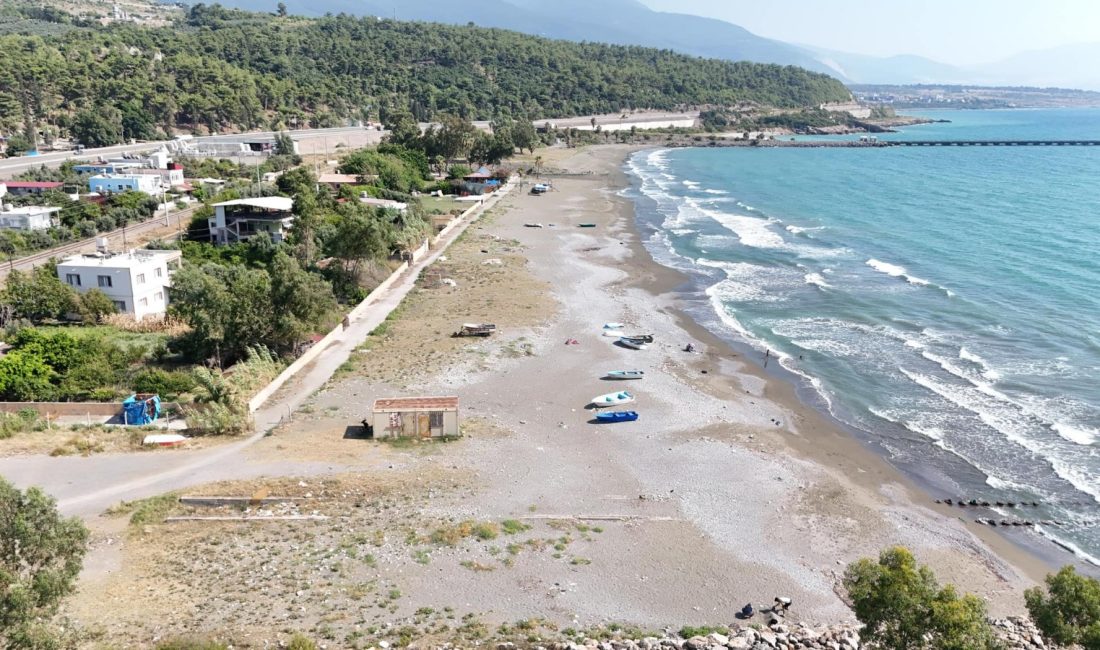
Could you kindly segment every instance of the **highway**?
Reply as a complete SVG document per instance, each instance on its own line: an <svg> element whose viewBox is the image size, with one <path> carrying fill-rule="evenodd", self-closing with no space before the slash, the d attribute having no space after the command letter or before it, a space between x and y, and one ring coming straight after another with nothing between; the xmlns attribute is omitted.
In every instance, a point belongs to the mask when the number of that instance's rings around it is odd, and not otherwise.
<svg viewBox="0 0 1100 650"><path fill-rule="evenodd" d="M149 141L85 150L80 152L72 151L49 152L34 156L25 156L7 159L0 159L0 179L9 179L25 171L45 165L52 168L67 160L84 161L106 158L122 154L154 150L162 146L174 146L178 142L172 139L163 141ZM259 131L245 133L195 137L187 142L192 145L216 142L239 142L258 137L272 137L278 132L270 131ZM352 133L361 133L368 130L364 127L337 127L324 129L303 129L286 131L294 138L310 138L336 136Z"/></svg>

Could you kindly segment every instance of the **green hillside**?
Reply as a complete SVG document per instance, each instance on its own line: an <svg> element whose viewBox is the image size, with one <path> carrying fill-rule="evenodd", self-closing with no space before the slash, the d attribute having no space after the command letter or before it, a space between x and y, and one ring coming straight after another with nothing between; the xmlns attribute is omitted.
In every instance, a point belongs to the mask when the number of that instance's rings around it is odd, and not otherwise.
<svg viewBox="0 0 1100 650"><path fill-rule="evenodd" d="M554 41L503 30L339 16L309 19L246 12L196 4L177 25L157 27L117 24L105 27L56 13L36 14L36 35L8 32L0 37L0 132L24 129L27 119L63 132L80 109L90 109L123 127L125 137L147 138L170 129L226 130L265 127L277 124L323 126L375 115L391 106L410 107L418 118L426 120L447 113L473 119L488 119L503 115L543 118L619 111L634 108L671 109L687 105L752 103L794 108L847 99L850 92L836 79L794 67L701 59L649 48ZM63 29L42 29L44 20L64 25Z"/></svg>

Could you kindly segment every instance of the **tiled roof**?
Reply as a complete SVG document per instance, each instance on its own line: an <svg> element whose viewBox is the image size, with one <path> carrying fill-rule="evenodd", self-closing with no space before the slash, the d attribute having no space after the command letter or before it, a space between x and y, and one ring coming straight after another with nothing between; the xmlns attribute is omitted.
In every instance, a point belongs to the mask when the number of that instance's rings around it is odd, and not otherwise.
<svg viewBox="0 0 1100 650"><path fill-rule="evenodd" d="M421 410L428 411L457 410L459 398L451 395L451 397L423 397L389 398L377 399L374 403L373 411L408 411Z"/></svg>

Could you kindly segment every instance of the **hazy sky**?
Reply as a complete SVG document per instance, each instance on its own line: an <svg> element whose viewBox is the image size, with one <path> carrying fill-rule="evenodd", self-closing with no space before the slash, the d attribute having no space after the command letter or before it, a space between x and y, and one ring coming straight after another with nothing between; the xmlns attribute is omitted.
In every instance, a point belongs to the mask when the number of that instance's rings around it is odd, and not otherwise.
<svg viewBox="0 0 1100 650"><path fill-rule="evenodd" d="M644 4L658 10L710 16L736 23L761 36L844 51L877 55L917 54L947 63L968 64L990 62L1025 50L1042 49L1065 44L1100 41L1100 0L911 0L904 2L893 0L641 0Z"/></svg>

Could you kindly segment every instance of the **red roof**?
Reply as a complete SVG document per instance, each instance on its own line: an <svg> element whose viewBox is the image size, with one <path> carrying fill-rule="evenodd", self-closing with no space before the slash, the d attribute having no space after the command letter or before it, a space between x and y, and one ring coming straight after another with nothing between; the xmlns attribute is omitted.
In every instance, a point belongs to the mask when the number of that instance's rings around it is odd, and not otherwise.
<svg viewBox="0 0 1100 650"><path fill-rule="evenodd" d="M386 411L456 411L458 407L459 397L419 397L397 398L387 398L374 400L373 412Z"/></svg>
<svg viewBox="0 0 1100 650"><path fill-rule="evenodd" d="M8 189L54 189L62 186L64 183L59 182L25 181L0 181L0 184L6 185Z"/></svg>

